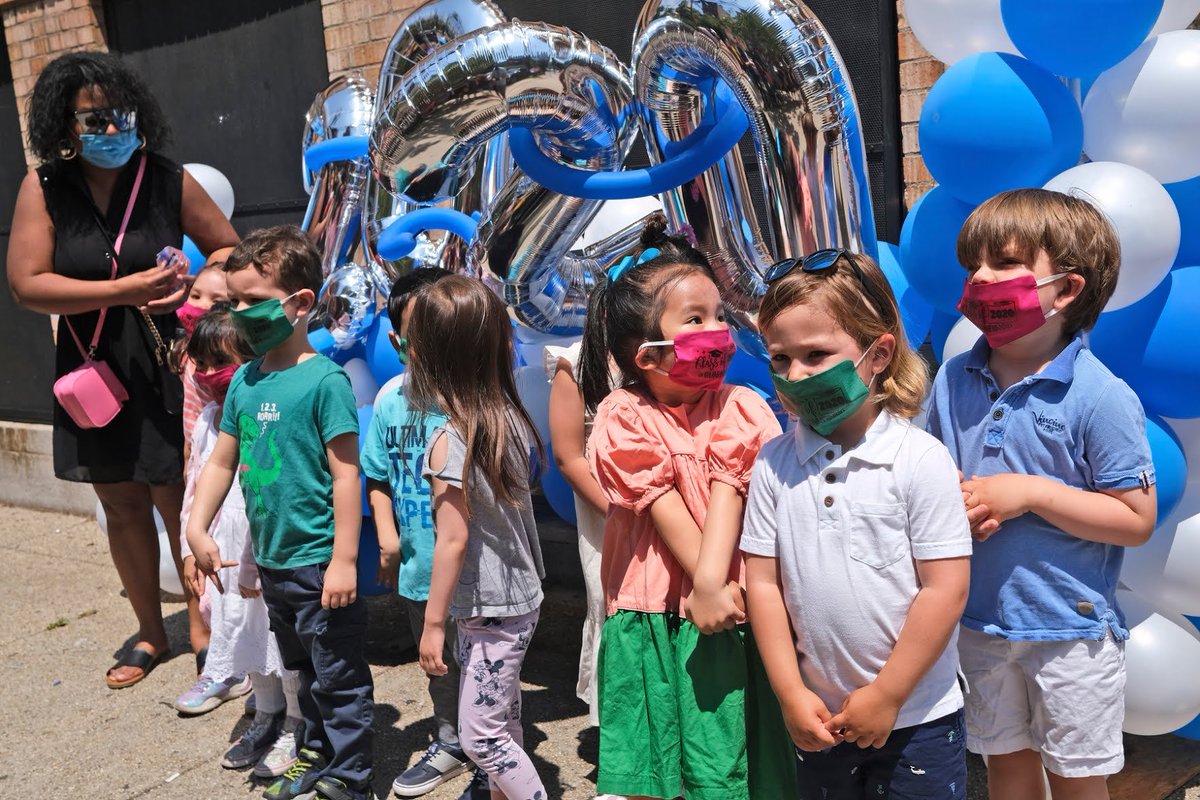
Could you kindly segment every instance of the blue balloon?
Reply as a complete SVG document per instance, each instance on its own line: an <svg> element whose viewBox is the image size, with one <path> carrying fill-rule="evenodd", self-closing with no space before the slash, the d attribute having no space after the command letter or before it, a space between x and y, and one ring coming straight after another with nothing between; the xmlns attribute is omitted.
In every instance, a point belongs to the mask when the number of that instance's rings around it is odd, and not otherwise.
<svg viewBox="0 0 1200 800"><path fill-rule="evenodd" d="M1058 78L1024 58L1004 53L979 53L964 58L949 68L933 85L922 108L918 132L924 162L940 186L962 201L975 204L1008 189L1043 186L1048 180L1077 163L1083 146L1083 125L1079 104Z"/></svg>
<svg viewBox="0 0 1200 800"><path fill-rule="evenodd" d="M1187 418L1200 417L1200 362L1190 353L1194 343L1200 339L1200 265L1174 268L1148 296L1129 306L1102 314L1090 337L1090 345L1096 355L1117 375L1127 382L1139 396L1146 410L1166 417Z"/></svg>
<svg viewBox="0 0 1200 800"><path fill-rule="evenodd" d="M554 512L564 521L573 525L577 524L577 518L573 490L555 463L551 446L546 444L547 455L545 471L541 479L541 486L543 494Z"/></svg>
<svg viewBox="0 0 1200 800"><path fill-rule="evenodd" d="M1173 732L1175 735L1189 739L1200 740L1200 715L1193 721ZM1186 616L1187 620L1200 629L1200 617L1194 616Z"/></svg>
<svg viewBox="0 0 1200 800"><path fill-rule="evenodd" d="M956 253L957 238L962 225L973 210L972 206L960 202L943 187L936 187L919 199L909 212L902 228L900 244L900 264L910 286L938 312L957 315L957 304L961 296L967 273L958 261Z"/></svg>
<svg viewBox="0 0 1200 800"><path fill-rule="evenodd" d="M1175 262L1176 266L1188 266L1200 264L1200 176L1189 180L1164 185L1176 206L1181 221L1181 235L1180 246Z"/></svg>
<svg viewBox="0 0 1200 800"><path fill-rule="evenodd" d="M182 252L187 256L190 262L189 269L189 274L194 275L198 273L204 265L207 257L203 254L193 240L184 234L181 248Z"/></svg>
<svg viewBox="0 0 1200 800"><path fill-rule="evenodd" d="M379 236L376 249L378 254L387 260L396 260L408 256L415 247L415 236L423 231L432 230L446 230L459 236L469 242L474 238L478 222L473 216L451 209L435 207L428 207L411 211L393 220Z"/></svg>
<svg viewBox="0 0 1200 800"><path fill-rule="evenodd" d="M366 351L362 342L356 342L350 347L346 349L337 349L331 332L327 328L319 327L309 331L308 337L310 346L318 353L327 357L340 365L356 357L365 359Z"/></svg>
<svg viewBox="0 0 1200 800"><path fill-rule="evenodd" d="M1144 41L1161 13L1163 0L1009 0L1001 0L1001 13L1007 33L1022 55L1050 72L1069 77L1095 76L1124 59Z"/></svg>
<svg viewBox="0 0 1200 800"><path fill-rule="evenodd" d="M897 245L885 242L879 242L879 265L890 285L899 307L902 322L908 342L913 349L919 349L929 334L934 309L910 284L901 266L900 249Z"/></svg>
<svg viewBox="0 0 1200 800"><path fill-rule="evenodd" d="M369 145L369 136L346 136L323 140L307 148L304 153L304 159L307 169L315 174L326 164L338 161L351 160L368 155Z"/></svg>
<svg viewBox="0 0 1200 800"><path fill-rule="evenodd" d="M379 313L369 330L364 343L366 353L365 360L375 381L381 386L389 380L404 372L404 366L400 361L388 335L393 329L390 319L386 313Z"/></svg>
<svg viewBox="0 0 1200 800"><path fill-rule="evenodd" d="M393 591L375 582L378 572L380 551L376 528L372 518L364 516L361 526L357 565L357 592L359 596L374 596L385 595Z"/></svg>
<svg viewBox="0 0 1200 800"><path fill-rule="evenodd" d="M373 417L374 409L374 405L369 403L357 409L357 413L359 426L359 437L358 442L360 454L367 439Z"/></svg>
<svg viewBox="0 0 1200 800"><path fill-rule="evenodd" d="M962 318L959 313L950 314L939 311L934 311L931 321L930 332L930 343L934 356L940 362L943 349L950 333L955 324Z"/></svg>
<svg viewBox="0 0 1200 800"><path fill-rule="evenodd" d="M1146 432L1151 451L1156 480L1157 524L1161 524L1171 513L1182 499L1187 483L1187 459L1182 446L1172 429L1162 419L1147 414L1146 423Z"/></svg>

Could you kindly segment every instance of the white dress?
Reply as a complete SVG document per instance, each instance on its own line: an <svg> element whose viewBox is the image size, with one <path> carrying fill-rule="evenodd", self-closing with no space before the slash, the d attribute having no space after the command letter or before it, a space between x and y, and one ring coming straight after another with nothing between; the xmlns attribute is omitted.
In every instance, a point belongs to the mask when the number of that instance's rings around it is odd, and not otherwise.
<svg viewBox="0 0 1200 800"><path fill-rule="evenodd" d="M577 519L578 543L587 601L587 611L582 634L582 643L576 692L578 697L589 704L589 718L592 726L599 726L597 695L598 686L597 669L601 629L605 619L605 598L600 574L605 522L605 517L577 493L574 500ZM551 346L545 348L544 365L548 378L552 380L561 358L569 363L573 375L577 375L581 345L577 343L567 348ZM593 415L585 413L583 421L585 444L590 437Z"/></svg>
<svg viewBox="0 0 1200 800"><path fill-rule="evenodd" d="M203 674L217 681L244 676L253 673L290 677L291 673L284 670L275 638L270 630L266 605L262 597L242 598L238 590L239 582L249 588L259 588L257 566L254 562L243 494L235 483L209 529L225 560L239 560L239 566L222 568L219 575L226 592L220 594L210 580L204 589L211 602L211 638ZM214 402L204 408L193 429L182 515L185 530L194 497L195 485L217 441L221 406ZM191 554L184 537L184 555Z"/></svg>

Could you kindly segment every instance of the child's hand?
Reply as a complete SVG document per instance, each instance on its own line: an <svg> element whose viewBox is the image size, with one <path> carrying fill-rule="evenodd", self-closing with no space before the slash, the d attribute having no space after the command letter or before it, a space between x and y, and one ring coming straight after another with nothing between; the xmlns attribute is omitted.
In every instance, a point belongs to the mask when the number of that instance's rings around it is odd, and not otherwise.
<svg viewBox="0 0 1200 800"><path fill-rule="evenodd" d="M398 582L398 572L400 565L400 550L398 541L393 545L380 545L380 558L375 583L393 590L397 588Z"/></svg>
<svg viewBox="0 0 1200 800"><path fill-rule="evenodd" d="M1027 512L1029 488L1027 476L1012 474L1000 474L982 478L975 476L961 484L972 532L976 539L983 541L999 530L1002 523Z"/></svg>
<svg viewBox="0 0 1200 800"><path fill-rule="evenodd" d="M725 585L720 587L715 591L708 591L695 586L685 601L686 617L706 635L732 628L746 619L743 589L737 581L730 581Z"/></svg>
<svg viewBox="0 0 1200 800"><path fill-rule="evenodd" d="M959 474L961 493L972 536L978 541L982 542L1000 529L1000 523L996 520L991 518L989 507L981 503L971 506L971 493L965 486L966 480L960 469Z"/></svg>
<svg viewBox="0 0 1200 800"><path fill-rule="evenodd" d="M794 700L783 705L783 715L786 726L796 747L804 751L815 752L834 746L841 740L827 729L826 724L832 717L822 700L814 693L804 688Z"/></svg>
<svg viewBox="0 0 1200 800"><path fill-rule="evenodd" d="M885 745L894 726L901 704L896 702L871 683L852 692L847 698L840 712L826 723L826 728L830 733L842 736L845 741L856 743L862 750L870 747L879 748Z"/></svg>
<svg viewBox="0 0 1200 800"><path fill-rule="evenodd" d="M262 593L260 589L252 588L239 584L239 593L242 598L247 599L251 599L260 597Z"/></svg>
<svg viewBox="0 0 1200 800"><path fill-rule="evenodd" d="M322 595L322 607L326 609L333 609L347 607L356 601L357 570L355 564L334 560L329 565L325 574Z"/></svg>
<svg viewBox="0 0 1200 800"><path fill-rule="evenodd" d="M193 589L198 597L204 593L204 578L210 578L220 594L224 594L225 590L220 578L219 571L225 567L237 566L238 561L226 561L222 559L218 545L212 537L206 533L201 537L196 537L198 547L192 547L197 573L194 580Z"/></svg>
<svg viewBox="0 0 1200 800"><path fill-rule="evenodd" d="M202 590L198 592L195 589L197 582L197 569L195 563L195 558L192 554L183 558L183 585L186 591L190 592L197 598L203 595L203 581L198 582Z"/></svg>
<svg viewBox="0 0 1200 800"><path fill-rule="evenodd" d="M419 646L419 659L422 669L431 676L443 676L449 671L442 659L445 641L445 631L444 624L426 621Z"/></svg>

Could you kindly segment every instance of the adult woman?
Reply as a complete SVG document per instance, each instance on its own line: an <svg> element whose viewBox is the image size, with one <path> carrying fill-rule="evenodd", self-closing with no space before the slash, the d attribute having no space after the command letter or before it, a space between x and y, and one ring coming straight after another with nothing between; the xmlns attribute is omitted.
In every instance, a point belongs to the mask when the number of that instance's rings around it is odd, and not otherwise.
<svg viewBox="0 0 1200 800"><path fill-rule="evenodd" d="M182 495L182 440L178 380L159 364L162 343L168 345L176 330L173 311L186 298L187 284L172 267L156 267L156 253L165 245L179 245L185 232L205 251L217 256L237 242L237 234L199 184L174 163L156 154L170 134L159 106L141 79L114 55L86 51L61 56L42 70L29 102L28 135L31 150L43 164L23 179L15 208L7 262L10 288L17 304L39 312L60 315L55 377L60 377L83 363L83 350L103 317L95 358L108 364L130 396L114 420L102 428L81 429L56 402L54 412L54 462L59 479L92 483L106 514L111 554L139 624L138 640L106 675L110 688L121 688L140 681L169 648L159 603L158 541L151 509L157 508L167 527L175 561L179 562L179 518Z"/></svg>

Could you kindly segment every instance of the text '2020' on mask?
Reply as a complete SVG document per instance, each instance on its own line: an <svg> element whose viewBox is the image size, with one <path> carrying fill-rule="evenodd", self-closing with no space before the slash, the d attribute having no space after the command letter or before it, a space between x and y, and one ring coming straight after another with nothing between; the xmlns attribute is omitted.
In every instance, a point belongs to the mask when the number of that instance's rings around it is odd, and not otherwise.
<svg viewBox="0 0 1200 800"><path fill-rule="evenodd" d="M1043 313L1037 289L1065 276L1069 273L1059 273L1037 281L1033 275L1025 274L1009 280L992 283L966 283L957 308L965 317L979 328L992 348L1002 347L1040 328L1048 318L1057 314L1056 309Z"/></svg>
<svg viewBox="0 0 1200 800"><path fill-rule="evenodd" d="M657 370L660 374L667 375L671 380L685 387L698 390L714 390L720 387L730 362L737 349L728 328L718 330L681 332L674 339L641 343L639 350L647 347L673 345L675 360L669 371Z"/></svg>

